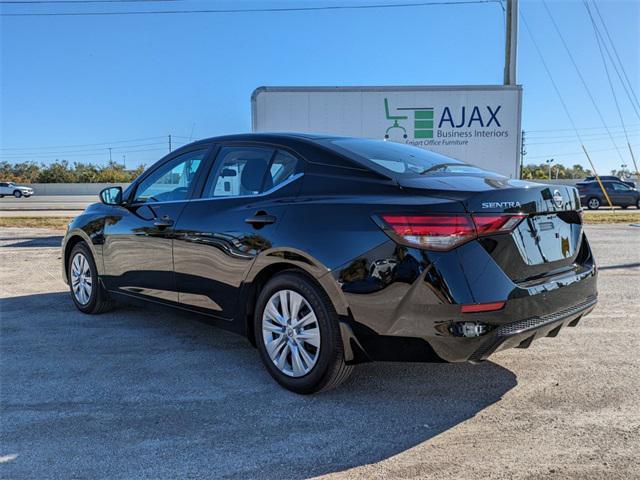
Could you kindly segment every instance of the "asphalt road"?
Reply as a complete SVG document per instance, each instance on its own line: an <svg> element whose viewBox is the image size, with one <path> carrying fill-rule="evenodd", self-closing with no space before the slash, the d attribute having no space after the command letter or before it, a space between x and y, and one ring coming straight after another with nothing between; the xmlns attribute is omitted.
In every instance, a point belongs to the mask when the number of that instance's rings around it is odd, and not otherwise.
<svg viewBox="0 0 640 480"><path fill-rule="evenodd" d="M90 204L99 201L97 195L81 195L77 196L65 195L41 196L35 195L28 198L23 198L17 199L13 197L7 197L0 199L0 217L15 216L36 216L40 217L49 216L76 216ZM603 207L593 212L599 213L611 211L608 207ZM635 208L631 207L628 211L637 211ZM618 207L616 210L621 211Z"/></svg>
<svg viewBox="0 0 640 480"><path fill-rule="evenodd" d="M576 328L563 330L558 337L539 340L530 349L501 352L482 365L376 363L360 366L350 381L337 390L314 396L297 396L278 387L261 366L257 352L242 338L171 311L124 307L100 316L85 316L75 310L60 276L59 231L0 228L0 396L1 400L0 479L133 479L222 478L296 479L325 475L329 478L370 479L374 478L623 479L640 478L640 240L640 229L621 225L587 226L588 234L600 267L600 305Z"/></svg>
<svg viewBox="0 0 640 480"><path fill-rule="evenodd" d="M6 197L0 199L0 215L6 215L6 212L15 211L21 211L25 212L54 210L63 211L80 211L85 209L88 204L99 201L98 195L63 195L41 196L35 195L27 198L23 197L22 198Z"/></svg>

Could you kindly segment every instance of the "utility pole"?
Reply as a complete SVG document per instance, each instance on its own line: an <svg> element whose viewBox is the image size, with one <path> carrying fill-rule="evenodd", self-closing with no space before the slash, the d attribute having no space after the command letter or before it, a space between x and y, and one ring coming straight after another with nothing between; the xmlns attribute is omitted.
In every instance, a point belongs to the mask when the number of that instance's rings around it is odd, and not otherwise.
<svg viewBox="0 0 640 480"><path fill-rule="evenodd" d="M168 142L169 150L169 154L172 150L172 143L171 134L169 134L168 137Z"/></svg>
<svg viewBox="0 0 640 480"><path fill-rule="evenodd" d="M109 152L109 162L112 163L112 147L110 147L108 148Z"/></svg>
<svg viewBox="0 0 640 480"><path fill-rule="evenodd" d="M123 154L122 159L123 157L123 169L127 170L126 169L126 154Z"/></svg>
<svg viewBox="0 0 640 480"><path fill-rule="evenodd" d="M517 44L518 28L518 0L506 0L506 28L505 51L504 85L516 85Z"/></svg>
<svg viewBox="0 0 640 480"><path fill-rule="evenodd" d="M522 175L524 164L524 157L525 157L527 153L525 147L525 132L523 129L521 133L520 164L520 177L518 178L522 179Z"/></svg>

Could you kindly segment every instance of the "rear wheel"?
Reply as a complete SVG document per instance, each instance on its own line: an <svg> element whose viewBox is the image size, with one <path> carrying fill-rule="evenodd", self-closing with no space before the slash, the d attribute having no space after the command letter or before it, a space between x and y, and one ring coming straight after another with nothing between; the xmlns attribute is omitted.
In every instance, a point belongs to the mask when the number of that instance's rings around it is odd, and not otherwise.
<svg viewBox="0 0 640 480"><path fill-rule="evenodd" d="M17 190L15 190L13 194L15 198L20 198L22 195L21 191Z"/></svg>
<svg viewBox="0 0 640 480"><path fill-rule="evenodd" d="M587 207L591 210L595 210L599 208L600 206L600 200L594 196L587 201Z"/></svg>
<svg viewBox="0 0 640 480"><path fill-rule="evenodd" d="M640 199L639 197L636 203L636 208L640 209Z"/></svg>
<svg viewBox="0 0 640 480"><path fill-rule="evenodd" d="M74 246L69 257L67 268L67 272L69 284L73 301L76 306L81 312L89 314L95 314L104 312L110 309L113 305L106 292L100 283L98 278L96 265L91 252L88 246L83 241Z"/></svg>
<svg viewBox="0 0 640 480"><path fill-rule="evenodd" d="M276 276L267 283L260 293L255 310L254 319L255 340L262 360L272 377L285 388L297 393L307 394L334 388L347 379L353 368L345 364L344 355L337 314L326 293L304 275L294 272L286 272Z"/></svg>

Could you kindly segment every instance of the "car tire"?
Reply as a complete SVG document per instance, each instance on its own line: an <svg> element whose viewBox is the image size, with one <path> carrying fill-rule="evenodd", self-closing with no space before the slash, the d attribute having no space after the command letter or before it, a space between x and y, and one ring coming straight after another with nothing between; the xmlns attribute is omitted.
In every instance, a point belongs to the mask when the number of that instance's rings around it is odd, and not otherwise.
<svg viewBox="0 0 640 480"><path fill-rule="evenodd" d="M628 205L621 205L621 209L625 210L626 209L630 206Z"/></svg>
<svg viewBox="0 0 640 480"><path fill-rule="evenodd" d="M636 203L636 208L640 210L640 199L639 197Z"/></svg>
<svg viewBox="0 0 640 480"><path fill-rule="evenodd" d="M105 312L111 309L114 304L99 280L96 265L90 249L85 242L80 242L73 247L69 256L67 266L67 273L72 300L77 308L82 312L88 314L97 314Z"/></svg>
<svg viewBox="0 0 640 480"><path fill-rule="evenodd" d="M13 196L16 198L18 198L22 197L22 192L18 190L16 190L13 192Z"/></svg>
<svg viewBox="0 0 640 480"><path fill-rule="evenodd" d="M589 210L596 210L600 207L601 203L599 199L596 197L590 197L587 202L587 206Z"/></svg>
<svg viewBox="0 0 640 480"><path fill-rule="evenodd" d="M284 388L299 394L310 394L337 387L347 379L354 368L345 363L343 346L340 331L338 316L327 294L304 274L292 271L286 271L270 279L258 295L254 316L255 341L263 363L273 378Z"/></svg>

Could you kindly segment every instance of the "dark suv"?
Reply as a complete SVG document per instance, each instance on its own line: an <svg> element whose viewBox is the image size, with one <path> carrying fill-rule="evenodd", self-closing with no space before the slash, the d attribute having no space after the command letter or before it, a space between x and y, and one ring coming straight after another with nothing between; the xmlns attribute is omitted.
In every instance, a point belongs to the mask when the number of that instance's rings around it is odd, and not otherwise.
<svg viewBox="0 0 640 480"><path fill-rule="evenodd" d="M620 181L615 181L603 180L607 177L600 177L613 206L619 206L625 209L630 206L635 206L640 209L640 194L635 187L632 187L627 184ZM592 210L598 209L602 205L609 205L605 197L600 186L596 181L578 183L576 186L579 192L582 205Z"/></svg>

